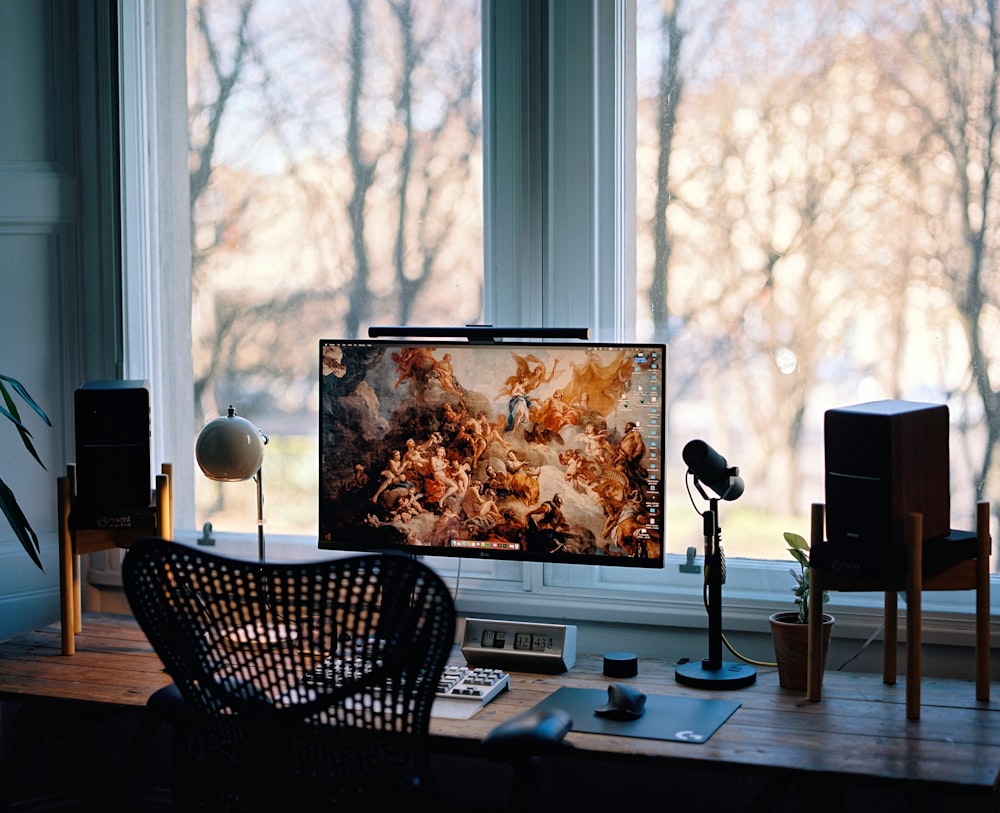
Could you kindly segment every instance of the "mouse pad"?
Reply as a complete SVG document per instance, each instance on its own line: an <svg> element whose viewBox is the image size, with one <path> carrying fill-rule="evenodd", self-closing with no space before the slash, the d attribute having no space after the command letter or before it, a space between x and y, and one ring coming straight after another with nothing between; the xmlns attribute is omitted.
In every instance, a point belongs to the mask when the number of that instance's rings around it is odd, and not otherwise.
<svg viewBox="0 0 1000 813"><path fill-rule="evenodd" d="M644 715L634 721L622 722L595 715L594 709L605 704L609 698L606 690L562 687L535 706L539 709L561 708L571 716L573 731L669 741L700 743L708 740L715 732L739 707L740 703L726 700L652 695L647 696Z"/></svg>

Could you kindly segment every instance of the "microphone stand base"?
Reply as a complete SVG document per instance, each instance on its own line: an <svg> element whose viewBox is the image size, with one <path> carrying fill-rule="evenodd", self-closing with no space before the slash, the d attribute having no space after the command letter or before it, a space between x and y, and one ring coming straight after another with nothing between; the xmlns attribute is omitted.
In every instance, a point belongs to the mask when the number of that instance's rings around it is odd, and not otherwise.
<svg viewBox="0 0 1000 813"><path fill-rule="evenodd" d="M756 679L756 670L750 665L738 662L722 662L721 667L717 669L710 669L705 667L702 662L692 662L677 665L675 672L675 677L678 682L691 687L707 689L736 689L745 687L754 683Z"/></svg>

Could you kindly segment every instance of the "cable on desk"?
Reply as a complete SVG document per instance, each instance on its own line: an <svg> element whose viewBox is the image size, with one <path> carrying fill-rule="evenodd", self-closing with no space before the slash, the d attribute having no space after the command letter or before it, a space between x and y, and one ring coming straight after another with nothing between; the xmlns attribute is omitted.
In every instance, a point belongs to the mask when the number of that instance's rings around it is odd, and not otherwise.
<svg viewBox="0 0 1000 813"><path fill-rule="evenodd" d="M883 631L886 626L882 622L861 646L856 653L849 658L834 671L841 671L860 656L868 647Z"/></svg>
<svg viewBox="0 0 1000 813"><path fill-rule="evenodd" d="M722 642L726 647L735 657L744 662L753 666L761 667L776 668L777 662L770 662L754 660L745 656L735 649L724 633L721 633ZM710 564L706 559L705 566L705 576L703 584L703 603L707 612L709 608L708 594L709 572Z"/></svg>

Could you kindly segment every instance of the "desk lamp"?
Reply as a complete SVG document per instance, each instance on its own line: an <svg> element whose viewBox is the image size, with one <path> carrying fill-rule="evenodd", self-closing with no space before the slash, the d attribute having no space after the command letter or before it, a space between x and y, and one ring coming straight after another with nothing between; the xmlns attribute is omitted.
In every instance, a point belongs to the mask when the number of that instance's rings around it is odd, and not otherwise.
<svg viewBox="0 0 1000 813"><path fill-rule="evenodd" d="M725 559L721 544L721 530L718 520L718 499L729 501L738 499L744 491L744 482L740 476L738 467L730 467L724 457L702 440L691 440L683 449L682 456L699 494L709 502L709 507L703 514L705 553L705 576L709 617L709 656L700 662L687 662L675 667L675 678L679 683L700 688L741 688L752 684L756 678L756 670L748 664L739 662L723 662L722 657L723 636L721 614L722 585L724 581ZM702 484L718 496L708 497Z"/></svg>
<svg viewBox="0 0 1000 813"><path fill-rule="evenodd" d="M258 542L258 558L260 565L266 561L263 511L262 466L264 451L268 438L248 420L237 415L234 407L230 404L227 415L212 420L201 431L196 443L196 458L204 474L210 479L222 482L238 482L255 478L257 486ZM265 617L228 631L230 645L240 646L245 645L254 646L282 644L296 635L283 620L276 620L269 600L267 584L263 582Z"/></svg>
<svg viewBox="0 0 1000 813"><path fill-rule="evenodd" d="M267 437L248 420L237 415L234 407L230 404L227 416L221 416L212 420L201 430L196 443L196 459L202 471L209 479L222 482L238 482L255 478L257 485L258 540L258 558L262 564L265 560L262 478L262 464Z"/></svg>

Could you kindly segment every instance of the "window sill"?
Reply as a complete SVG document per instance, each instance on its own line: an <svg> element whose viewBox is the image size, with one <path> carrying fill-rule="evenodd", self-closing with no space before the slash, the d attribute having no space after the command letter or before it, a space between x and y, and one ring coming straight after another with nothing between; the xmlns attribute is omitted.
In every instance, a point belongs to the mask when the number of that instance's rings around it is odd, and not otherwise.
<svg viewBox="0 0 1000 813"><path fill-rule="evenodd" d="M652 634L665 629L696 631L707 630L707 619L702 597L702 576L677 573L682 556L670 556L664 571L615 571L613 584L594 575L595 569L566 566L543 577L542 565L503 565L452 559L425 559L455 591L459 615L594 625L611 628L640 627ZM728 633L769 634L768 616L775 612L794 609L788 563L730 560L727 569L727 581L723 595L723 630ZM922 636L924 643L952 647L974 647L974 594L970 591L924 593L923 602ZM880 629L883 622L883 595L879 593L833 593L826 608L837 618L836 637L864 642ZM267 555L275 561L307 561L349 554L318 550L312 538L275 535L267 540ZM246 535L216 534L213 547L200 546L195 535L178 534L178 541L223 555L252 559L256 554L256 540ZM906 610L904 597L899 597L899 641L905 641ZM1000 630L992 632L992 645L1000 647ZM990 590L995 603L1000 589ZM561 582L556 585L544 583L547 578Z"/></svg>

